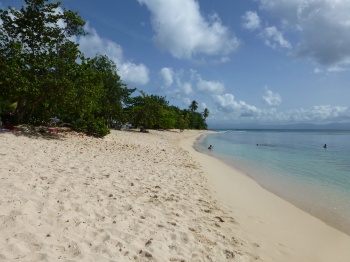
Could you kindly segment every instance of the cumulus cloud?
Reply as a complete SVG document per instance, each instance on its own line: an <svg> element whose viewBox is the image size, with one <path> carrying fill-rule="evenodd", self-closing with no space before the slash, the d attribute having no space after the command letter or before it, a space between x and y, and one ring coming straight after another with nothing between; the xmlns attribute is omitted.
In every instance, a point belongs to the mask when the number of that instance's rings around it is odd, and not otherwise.
<svg viewBox="0 0 350 262"><path fill-rule="evenodd" d="M349 71L349 69L338 65L335 65L330 67L326 70L329 72L338 72Z"/></svg>
<svg viewBox="0 0 350 262"><path fill-rule="evenodd" d="M143 64L136 64L125 60L123 55L123 51L120 45L108 39L102 37L98 34L94 28L91 28L88 24L85 26L85 30L90 33L88 35L79 37L74 39L79 45L80 50L88 57L94 57L98 54L105 55L115 62L119 71L117 72L120 74L122 81L129 84L144 85L149 82L149 69Z"/></svg>
<svg viewBox="0 0 350 262"><path fill-rule="evenodd" d="M227 60L227 56L238 49L240 42L230 31L228 27L224 26L216 13L208 17L203 17L200 11L200 7L198 2L194 0L138 0L139 4L145 4L152 14L152 23L155 34L154 38L159 47L164 50L171 53L175 57L179 59L194 59L203 56L217 56L223 58L223 62Z"/></svg>
<svg viewBox="0 0 350 262"><path fill-rule="evenodd" d="M182 84L180 87L180 88L183 92L186 95L190 95L194 92L193 91L191 83L185 82L187 83Z"/></svg>
<svg viewBox="0 0 350 262"><path fill-rule="evenodd" d="M170 86L174 81L174 72L172 68L163 68L160 70L160 74L162 78L164 83L166 86Z"/></svg>
<svg viewBox="0 0 350 262"><path fill-rule="evenodd" d="M350 107L344 107L325 105L315 106L308 109L298 109L278 112L275 108L261 109L248 104L243 101L237 101L233 94L225 94L223 95L213 95L213 101L217 108L215 115L215 119L218 121L227 120L225 121L241 122L254 120L255 123L259 122L266 123L318 123L341 122L348 122L350 119Z"/></svg>
<svg viewBox="0 0 350 262"><path fill-rule="evenodd" d="M188 72L187 73L182 70L176 71L172 68L164 67L159 72L160 77L162 82L164 84L162 88L166 93L166 94L171 96L172 98L179 99L179 100L184 98L184 96L188 96L193 94L192 81L192 71Z"/></svg>
<svg viewBox="0 0 350 262"><path fill-rule="evenodd" d="M278 18L285 25L289 25L289 29L294 31L300 33L300 39L294 51L298 57L310 57L320 64L327 66L340 63L350 63L350 36L349 32L350 28L350 1L346 0L316 0L312 1L306 0L259 0L261 10L269 13Z"/></svg>
<svg viewBox="0 0 350 262"><path fill-rule="evenodd" d="M225 93L227 94L219 95L213 95L213 100L217 107L222 111L231 114L231 116L238 117L252 117L257 116L260 114L260 110L254 106L248 104L243 101L236 101L233 94Z"/></svg>
<svg viewBox="0 0 350 262"><path fill-rule="evenodd" d="M264 109L256 107L240 100L237 100L233 94L229 93L227 93L220 95L212 95L214 106L211 114L213 119L219 123L225 121L243 123L277 123L281 124L298 123L317 123L322 124L334 122L350 122L350 107L346 107L325 105L320 105L305 109L304 108L284 111L277 111L276 107L271 107ZM279 95L266 88L265 93L264 100L271 105L275 105L279 104L281 100Z"/></svg>
<svg viewBox="0 0 350 262"><path fill-rule="evenodd" d="M264 41L266 45L274 49L278 47L286 48L288 49L292 48L292 46L290 42L284 38L283 33L276 28L276 26L266 26L263 28L261 28L261 22L260 18L256 12L251 11L247 11L243 17L242 18L243 22L242 23L243 28L253 31L259 29L260 35Z"/></svg>
<svg viewBox="0 0 350 262"><path fill-rule="evenodd" d="M206 103L202 102L200 105L200 107L203 111L205 108L208 108Z"/></svg>
<svg viewBox="0 0 350 262"><path fill-rule="evenodd" d="M160 77L164 84L163 89L169 95L177 99L181 99L185 96L190 96L194 94L194 88L196 89L196 93L200 95L213 94L221 94L225 90L225 86L222 82L213 80L204 80L201 75L194 70L187 70L189 71L181 70L176 71L171 68L164 67L160 71Z"/></svg>
<svg viewBox="0 0 350 262"><path fill-rule="evenodd" d="M189 97L186 97L182 99L182 105L186 108L188 108L190 105L192 101Z"/></svg>
<svg viewBox="0 0 350 262"><path fill-rule="evenodd" d="M247 11L243 17L242 15L242 21L243 19L242 26L245 28L249 30L254 30L259 28L260 26L260 19L256 12L248 11Z"/></svg>
<svg viewBox="0 0 350 262"><path fill-rule="evenodd" d="M337 106L333 107L329 105L322 105L320 106L315 106L309 109L300 109L288 111L281 115L284 119L282 120L290 120L296 122L331 122L336 121L334 122L350 121L350 107L341 107Z"/></svg>
<svg viewBox="0 0 350 262"><path fill-rule="evenodd" d="M265 88L265 95L263 96L263 100L268 106L272 107L279 106L282 101L281 96L277 93L272 92L272 91L267 88Z"/></svg>
<svg viewBox="0 0 350 262"><path fill-rule="evenodd" d="M279 32L275 26L270 26L272 27L267 27L262 31L262 35L265 41L265 44L273 48L275 48L278 46L284 48L291 48L291 44L284 38L282 33L280 31Z"/></svg>
<svg viewBox="0 0 350 262"><path fill-rule="evenodd" d="M204 80L200 77L198 77L197 87L199 91L200 91L212 94L219 94L223 92L225 88L224 84L218 81L208 81Z"/></svg>

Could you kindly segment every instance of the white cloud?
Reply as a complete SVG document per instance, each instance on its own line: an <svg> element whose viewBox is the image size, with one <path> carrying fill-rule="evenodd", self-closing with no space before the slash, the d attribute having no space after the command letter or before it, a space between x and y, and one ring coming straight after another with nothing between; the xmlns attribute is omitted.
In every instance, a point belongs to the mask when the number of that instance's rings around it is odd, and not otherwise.
<svg viewBox="0 0 350 262"><path fill-rule="evenodd" d="M129 62L122 62L120 66L118 67L120 74L121 77L124 83L139 85L144 85L148 83L149 81L149 71L147 67L145 65L141 64L136 64Z"/></svg>
<svg viewBox="0 0 350 262"><path fill-rule="evenodd" d="M254 117L259 115L260 114L260 110L254 106L250 105L249 105L243 101L236 101L233 94L227 94L229 93L222 95L213 95L213 100L219 110L228 113L230 113L231 116L240 118L241 117L245 118L246 117Z"/></svg>
<svg viewBox="0 0 350 262"><path fill-rule="evenodd" d="M315 74L319 74L323 72L322 69L318 68L315 68L314 71Z"/></svg>
<svg viewBox="0 0 350 262"><path fill-rule="evenodd" d="M105 55L115 62L119 71L118 72L120 75L123 82L128 84L143 85L147 84L149 81L149 69L143 64L136 64L125 60L123 56L123 51L120 45L108 39L100 37L94 28L90 28L88 24L85 26L85 30L90 34L76 38L72 38L79 44L79 49L88 57L94 57L98 54Z"/></svg>
<svg viewBox="0 0 350 262"><path fill-rule="evenodd" d="M235 122L241 122L254 121L254 123L318 123L341 122L348 122L350 119L350 107L344 107L325 105L315 106L308 109L299 109L282 112L278 112L275 108L264 109L260 109L254 106L248 104L243 101L236 101L233 94L226 94L222 95L213 95L213 100L218 110L214 110L215 118L216 122L222 122L223 120Z"/></svg>
<svg viewBox="0 0 350 262"><path fill-rule="evenodd" d="M186 97L182 99L182 105L186 107L184 108L188 108L190 105L192 101L189 97Z"/></svg>
<svg viewBox="0 0 350 262"><path fill-rule="evenodd" d="M260 4L260 9L271 14L285 24L288 24L290 29L300 34L300 39L296 47L295 54L300 57L310 57L320 64L327 66L340 63L350 63L350 8L350 1L348 0L267 0L259 0Z"/></svg>
<svg viewBox="0 0 350 262"><path fill-rule="evenodd" d="M165 68L167 67L160 69L160 74L162 77L163 81L166 86L171 86L174 81L174 72L172 68Z"/></svg>
<svg viewBox="0 0 350 262"><path fill-rule="evenodd" d="M192 85L189 83L187 82L183 84L180 86L180 88L183 92L185 95L191 95L193 92Z"/></svg>
<svg viewBox="0 0 350 262"><path fill-rule="evenodd" d="M177 71L170 68L165 67L160 70L160 77L164 84L163 89L169 95L177 99L181 99L185 96L190 96L194 94L194 86L196 89L198 94L221 94L225 90L225 86L222 82L218 81L208 80L204 80L201 75L194 70L187 70L189 71L179 70Z"/></svg>
<svg viewBox="0 0 350 262"><path fill-rule="evenodd" d="M339 72L348 71L350 70L346 68L338 65L333 65L335 66L331 66L326 70L329 72Z"/></svg>
<svg viewBox="0 0 350 262"><path fill-rule="evenodd" d="M239 47L240 42L229 30L226 26L223 25L217 14L214 14L207 18L203 17L200 11L199 3L194 0L137 0L141 4L145 4L152 13L152 23L155 34L154 38L159 47L164 50L171 53L175 57L181 59L194 59L203 56L217 56L225 58Z"/></svg>
<svg viewBox="0 0 350 262"><path fill-rule="evenodd" d="M334 73L341 72L350 71L350 68L340 64L338 65L333 65L328 67L324 69L316 68L314 69L314 73L317 74L326 73L326 74L330 73Z"/></svg>
<svg viewBox="0 0 350 262"><path fill-rule="evenodd" d="M334 122L350 122L350 107L346 107L325 105L320 105L305 109L301 108L301 109L282 111L277 111L276 108L272 107L265 109L258 108L243 101L237 100L233 94L229 93L226 93L222 95L212 95L213 102L215 107L213 107L211 112L212 118L218 123L222 122L249 123L278 123L282 124L295 123L317 123L322 124ZM279 95L266 88L264 99L268 104L273 106L277 105L282 101Z"/></svg>
<svg viewBox="0 0 350 262"><path fill-rule="evenodd" d="M265 41L265 44L273 48L276 48L277 46L277 45L283 48L291 48L291 44L284 38L282 33L280 31L276 30L278 29L274 26L270 27L266 27L262 32L262 35Z"/></svg>
<svg viewBox="0 0 350 262"><path fill-rule="evenodd" d="M243 19L242 26L245 28L249 30L254 30L259 28L260 26L260 19L256 12L248 11L247 11L243 17L242 15L242 21Z"/></svg>
<svg viewBox="0 0 350 262"><path fill-rule="evenodd" d="M176 71L171 68L169 68L165 67L161 69L159 74L162 81L164 85L162 88L165 93L175 99L176 99L180 100L184 98L184 96L189 96L193 94L192 81L192 75L193 75L192 71L186 72L182 70Z"/></svg>
<svg viewBox="0 0 350 262"><path fill-rule="evenodd" d="M218 81L209 81L203 80L200 76L198 77L197 86L198 90L201 91L212 94L219 94L223 92L225 88L224 84Z"/></svg>
<svg viewBox="0 0 350 262"><path fill-rule="evenodd" d="M277 93L272 92L272 91L267 88L265 88L265 95L263 96L263 100L268 106L272 107L279 106L282 101L281 96Z"/></svg>
<svg viewBox="0 0 350 262"><path fill-rule="evenodd" d="M333 107L329 105L322 105L320 106L315 106L309 109L301 109L288 111L282 115L284 119L282 120L290 120L294 122L333 122L346 120L349 121L350 119L350 107L338 107L340 106Z"/></svg>

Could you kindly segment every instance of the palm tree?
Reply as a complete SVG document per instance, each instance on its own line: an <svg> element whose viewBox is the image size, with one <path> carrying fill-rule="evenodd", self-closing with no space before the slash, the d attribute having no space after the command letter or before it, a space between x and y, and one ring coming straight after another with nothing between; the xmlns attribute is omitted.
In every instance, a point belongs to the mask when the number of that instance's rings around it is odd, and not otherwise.
<svg viewBox="0 0 350 262"><path fill-rule="evenodd" d="M206 119L209 115L209 110L206 108L205 108L202 114L203 114L204 119Z"/></svg>
<svg viewBox="0 0 350 262"><path fill-rule="evenodd" d="M198 104L194 99L189 107L191 111L191 112L195 112L198 108Z"/></svg>

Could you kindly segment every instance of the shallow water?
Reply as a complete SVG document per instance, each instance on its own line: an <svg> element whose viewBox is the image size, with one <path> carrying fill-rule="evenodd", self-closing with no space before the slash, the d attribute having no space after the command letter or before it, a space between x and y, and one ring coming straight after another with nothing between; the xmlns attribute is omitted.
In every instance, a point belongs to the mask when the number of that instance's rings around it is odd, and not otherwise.
<svg viewBox="0 0 350 262"><path fill-rule="evenodd" d="M201 138L195 145L196 150L213 155L241 170L255 180L265 188L311 214L321 219L330 225L350 235L350 131L342 131L272 130L230 130L226 131L219 131ZM209 145L215 146L212 150L208 150ZM327 149L323 148L323 144L327 144Z"/></svg>

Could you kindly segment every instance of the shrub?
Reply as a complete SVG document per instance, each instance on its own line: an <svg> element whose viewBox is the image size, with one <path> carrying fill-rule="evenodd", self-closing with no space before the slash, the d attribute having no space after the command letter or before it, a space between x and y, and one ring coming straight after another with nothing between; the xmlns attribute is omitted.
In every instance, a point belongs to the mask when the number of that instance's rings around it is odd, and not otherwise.
<svg viewBox="0 0 350 262"><path fill-rule="evenodd" d="M102 137L106 135L110 132L103 118L100 118L89 117L85 118L81 118L73 122L72 125L73 129L80 132L84 132L90 135L98 137Z"/></svg>

